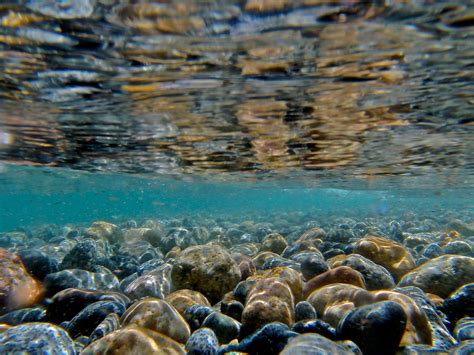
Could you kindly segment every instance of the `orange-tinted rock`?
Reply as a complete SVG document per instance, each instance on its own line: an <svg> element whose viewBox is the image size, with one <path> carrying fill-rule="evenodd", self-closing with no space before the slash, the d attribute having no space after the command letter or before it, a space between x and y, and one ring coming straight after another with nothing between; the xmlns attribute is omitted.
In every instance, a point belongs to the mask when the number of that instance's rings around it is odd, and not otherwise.
<svg viewBox="0 0 474 355"><path fill-rule="evenodd" d="M288 285L284 282L276 278L266 278L258 281L248 294L246 303L242 315L242 325L241 336L251 334L260 327L271 322L281 322L288 325L294 324L294 299L291 291Z"/></svg>
<svg viewBox="0 0 474 355"><path fill-rule="evenodd" d="M303 299L303 281L301 277L300 273L293 269L288 267L277 267L272 269L267 270L251 279L255 279L276 278L286 283L290 288L294 297L296 303Z"/></svg>
<svg viewBox="0 0 474 355"><path fill-rule="evenodd" d="M322 287L311 293L307 300L310 303L314 306L317 313L320 318L335 327L346 313L357 307L374 302L374 296L369 292L362 288L349 284L336 283Z"/></svg>
<svg viewBox="0 0 474 355"><path fill-rule="evenodd" d="M123 326L134 325L138 327L146 328L166 335L178 342L184 344L188 339L191 333L188 323L184 319L173 306L163 300L154 298L145 298L144 300L136 302L128 308L121 318L121 322Z"/></svg>
<svg viewBox="0 0 474 355"><path fill-rule="evenodd" d="M144 328L133 326L129 326L108 334L102 338L88 345L81 353L86 355L95 354L138 354L143 355L166 354L172 355L179 354L186 354L183 345L160 333Z"/></svg>
<svg viewBox="0 0 474 355"><path fill-rule="evenodd" d="M40 285L27 271L20 259L16 254L12 253L5 249L0 248L0 314L4 313L11 310L28 307L36 303L40 298L42 294L42 290Z"/></svg>
<svg viewBox="0 0 474 355"><path fill-rule="evenodd" d="M205 296L201 293L197 291L186 289L181 289L172 293L164 299L170 304L182 315L183 315L186 308L194 304L197 304L210 307L211 305Z"/></svg>
<svg viewBox="0 0 474 355"><path fill-rule="evenodd" d="M416 264L414 259L408 250L402 245L394 241L378 237L369 237L359 240L355 245L353 252L361 255L386 268L394 277L396 281L397 281L407 273L416 267Z"/></svg>
<svg viewBox="0 0 474 355"><path fill-rule="evenodd" d="M6 324L0 324L0 333L1 333L7 330L13 326Z"/></svg>
<svg viewBox="0 0 474 355"><path fill-rule="evenodd" d="M423 310L419 308L415 301L408 296L394 291L373 291L374 299L376 302L381 301L385 301L387 300L396 302L401 305L407 316L407 323L405 328L405 332L400 343L400 346L405 346L413 344L427 344L431 345L432 341L431 330L428 320Z"/></svg>
<svg viewBox="0 0 474 355"><path fill-rule="evenodd" d="M262 242L261 251L269 251L277 254L281 254L285 249L288 245L287 241L286 240L281 234L277 233L271 233L264 238Z"/></svg>
<svg viewBox="0 0 474 355"><path fill-rule="evenodd" d="M285 9L291 6L292 2L288 0L248 0L245 5L245 11L262 13L269 12L280 11Z"/></svg>
<svg viewBox="0 0 474 355"><path fill-rule="evenodd" d="M366 288L363 276L357 271L349 267L345 266L340 266L333 269L327 271L319 275L314 277L305 283L303 294L305 299L314 291L322 287L330 284L339 283L351 284L358 287L362 288Z"/></svg>

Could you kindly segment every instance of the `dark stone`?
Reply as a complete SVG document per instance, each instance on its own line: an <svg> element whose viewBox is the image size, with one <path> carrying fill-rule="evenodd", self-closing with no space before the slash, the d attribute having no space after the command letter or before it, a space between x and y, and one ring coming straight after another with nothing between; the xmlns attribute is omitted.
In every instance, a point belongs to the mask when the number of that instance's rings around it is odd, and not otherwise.
<svg viewBox="0 0 474 355"><path fill-rule="evenodd" d="M354 341L360 348L364 354L395 354L398 348L401 339L404 333L407 320L407 317L401 305L392 301L383 301L356 308L342 319L337 328L336 332L338 339L348 339Z"/></svg>
<svg viewBox="0 0 474 355"><path fill-rule="evenodd" d="M432 244L427 245L421 254L425 257L429 259L432 259L437 257L443 254L443 250L442 249L439 245L435 243L430 243Z"/></svg>
<svg viewBox="0 0 474 355"><path fill-rule="evenodd" d="M93 273L85 270L77 269L71 269L69 270L65 270L50 274L45 278L44 283L46 291L46 296L50 297L63 290L69 288L80 288L92 290L96 290L100 289L107 290L119 290L119 283L117 278L111 274L107 274Z"/></svg>
<svg viewBox="0 0 474 355"><path fill-rule="evenodd" d="M242 303L238 301L234 300L233 301L227 302L224 301L220 303L220 308L222 313L240 322L242 314L244 307Z"/></svg>
<svg viewBox="0 0 474 355"><path fill-rule="evenodd" d="M152 259L138 266L137 272L140 276L143 275L144 275L153 270L158 268L159 267L164 264L164 260L162 259Z"/></svg>
<svg viewBox="0 0 474 355"><path fill-rule="evenodd" d="M323 255L326 260L331 258L335 256L344 254L344 251L340 249L336 248L331 248L324 252L323 251Z"/></svg>
<svg viewBox="0 0 474 355"><path fill-rule="evenodd" d="M453 328L458 320L464 317L474 317L474 283L469 283L457 289L449 298L445 299L443 303L440 308L441 311L446 314L452 325Z"/></svg>
<svg viewBox="0 0 474 355"><path fill-rule="evenodd" d="M419 355L434 354L438 355L443 354L447 354L446 350L432 346L423 344L415 344L404 347L402 351L397 352L397 354L406 355Z"/></svg>
<svg viewBox="0 0 474 355"><path fill-rule="evenodd" d="M115 313L121 316L125 312L126 308L122 303L114 301L99 301L87 306L74 317L69 323L67 329L71 337L75 338L81 335L90 336L97 326L111 313Z"/></svg>
<svg viewBox="0 0 474 355"><path fill-rule="evenodd" d="M116 330L120 329L120 317L115 313L109 313L105 318L92 332L89 337L89 341L86 345L95 341Z"/></svg>
<svg viewBox="0 0 474 355"><path fill-rule="evenodd" d="M241 326L239 322L232 318L226 315L216 311L208 315L203 322L201 326L209 328L213 330L216 335L218 339L220 344L227 344L232 340L238 338L240 331Z"/></svg>
<svg viewBox="0 0 474 355"><path fill-rule="evenodd" d="M23 250L18 253L19 256L26 268L29 273L37 279L42 280L49 274L54 273L59 271L59 263L55 260L51 258L43 252L37 250L27 249L28 250Z"/></svg>
<svg viewBox="0 0 474 355"><path fill-rule="evenodd" d="M296 323L292 326L292 330L296 332L301 334L306 333L316 333L321 335L331 340L336 340L336 329L327 323L323 321L318 319L313 319L315 320L311 320L301 321Z"/></svg>
<svg viewBox="0 0 474 355"><path fill-rule="evenodd" d="M345 355L352 354L363 355L354 343L348 342L351 344L344 344L347 342L339 343L330 340L318 334L312 333L303 334L291 339L281 352L280 355L306 354L331 355Z"/></svg>
<svg viewBox="0 0 474 355"><path fill-rule="evenodd" d="M246 337L238 344L231 344L224 346L219 349L219 353L232 352L232 351L245 352L253 354L277 354L281 352L289 340L299 335L299 334L290 330L287 325L278 322L274 322L265 325L254 333Z"/></svg>
<svg viewBox="0 0 474 355"><path fill-rule="evenodd" d="M114 274L121 279L122 279L134 273L138 272L139 263L135 257L127 255L114 255L109 259L114 263L115 267L113 269Z"/></svg>
<svg viewBox="0 0 474 355"><path fill-rule="evenodd" d="M265 261L261 268L262 270L266 270L271 269L278 267L289 267L295 270L299 271L300 267L299 263L295 262L295 261L279 257L275 257L269 259Z"/></svg>
<svg viewBox="0 0 474 355"><path fill-rule="evenodd" d="M7 324L15 326L23 323L36 322L46 322L46 313L45 309L39 308L26 308L23 309L12 311L0 317L0 324Z"/></svg>
<svg viewBox="0 0 474 355"><path fill-rule="evenodd" d="M453 333L455 337L458 341L473 340L474 340L474 317L466 317L459 320L456 325Z"/></svg>
<svg viewBox="0 0 474 355"><path fill-rule="evenodd" d="M188 355L218 355L219 344L216 335L212 329L206 328L201 328L192 333L185 345L186 350Z"/></svg>
<svg viewBox="0 0 474 355"><path fill-rule="evenodd" d="M70 288L62 291L58 293L52 298L51 302L47 307L46 313L49 321L58 324L64 321L69 321L82 310L89 305L99 301L112 301L121 303L125 307L129 306L130 300L125 295L116 292L96 291L91 291L87 290Z"/></svg>
<svg viewBox="0 0 474 355"><path fill-rule="evenodd" d="M450 349L450 355L470 355L474 354L474 341L472 340L461 341L455 348Z"/></svg>
<svg viewBox="0 0 474 355"><path fill-rule="evenodd" d="M472 248L467 242L459 240L455 240L450 242L443 247L443 250L444 254L454 254L459 255L472 256Z"/></svg>
<svg viewBox="0 0 474 355"><path fill-rule="evenodd" d="M239 282L234 289L232 293L233 296L242 303L245 303L247 296L248 293L252 287L256 284L256 280L246 280Z"/></svg>
<svg viewBox="0 0 474 355"><path fill-rule="evenodd" d="M301 265L301 270L303 277L307 280L309 280L315 276L319 275L329 270L329 267L325 261L323 256L320 257L318 254L314 253L308 254L308 256L302 260Z"/></svg>
<svg viewBox="0 0 474 355"><path fill-rule="evenodd" d="M95 260L99 257L97 242L92 239L85 239L79 241L69 252L64 258L61 264L61 270L70 269L77 269L90 270L92 266L96 264Z"/></svg>
<svg viewBox="0 0 474 355"><path fill-rule="evenodd" d="M0 334L0 354L54 354L75 355L74 343L69 336L66 331L54 325L46 323L26 323L8 329Z"/></svg>
<svg viewBox="0 0 474 355"><path fill-rule="evenodd" d="M300 301L302 302L298 302L295 306L295 322L298 322L303 320L307 320L316 319L317 317L316 311L313 305L310 303L306 301Z"/></svg>
<svg viewBox="0 0 474 355"><path fill-rule="evenodd" d="M203 322L206 318L208 316L212 313L216 311L215 309L205 306L195 304L190 306L185 310L184 315L185 320L187 321L191 329L194 330L200 328Z"/></svg>

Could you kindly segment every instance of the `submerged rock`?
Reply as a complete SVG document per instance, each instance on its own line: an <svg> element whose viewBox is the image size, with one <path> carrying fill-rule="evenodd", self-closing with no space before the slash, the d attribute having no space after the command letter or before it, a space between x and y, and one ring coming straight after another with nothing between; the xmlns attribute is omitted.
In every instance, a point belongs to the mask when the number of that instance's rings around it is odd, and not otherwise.
<svg viewBox="0 0 474 355"><path fill-rule="evenodd" d="M240 331L240 323L234 319L226 315L216 311L208 315L203 321L202 326L213 330L218 339L220 344L226 344L235 339L239 337Z"/></svg>
<svg viewBox="0 0 474 355"><path fill-rule="evenodd" d="M283 348L280 354L283 355L303 354L342 355L347 355L353 353L347 348L340 344L330 340L323 336L318 334L312 333L300 335L289 340L288 344Z"/></svg>
<svg viewBox="0 0 474 355"><path fill-rule="evenodd" d="M37 354L67 354L75 355L74 343L65 330L52 324L44 323L26 323L8 329L0 334L0 353L5 354L18 354L22 353Z"/></svg>
<svg viewBox="0 0 474 355"><path fill-rule="evenodd" d="M46 322L46 310L42 308L25 308L13 311L12 311L0 317L0 324L7 324L15 326L23 323L36 322Z"/></svg>
<svg viewBox="0 0 474 355"><path fill-rule="evenodd" d="M120 316L115 313L109 313L104 319L92 332L89 337L88 343L91 343L95 341L120 328Z"/></svg>
<svg viewBox="0 0 474 355"><path fill-rule="evenodd" d="M192 333L185 345L186 350L188 355L218 355L219 343L217 337L213 330L208 328L201 328Z"/></svg>

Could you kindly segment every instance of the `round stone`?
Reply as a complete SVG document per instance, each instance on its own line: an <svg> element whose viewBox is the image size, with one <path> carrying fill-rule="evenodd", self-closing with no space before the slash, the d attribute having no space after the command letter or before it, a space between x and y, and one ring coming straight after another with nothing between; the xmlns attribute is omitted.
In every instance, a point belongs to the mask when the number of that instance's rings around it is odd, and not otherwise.
<svg viewBox="0 0 474 355"><path fill-rule="evenodd" d="M240 280L241 276L240 270L238 266L234 261L229 253L222 248L217 246L201 245L187 248L176 257L172 270L171 275L173 287L177 289L187 288L201 292L213 303L217 303L225 293L231 291Z"/></svg>
<svg viewBox="0 0 474 355"><path fill-rule="evenodd" d="M240 323L230 317L226 315L216 311L207 316L203 322L201 327L206 327L212 329L216 335L218 339L220 344L226 344L234 339L238 338L240 331Z"/></svg>
<svg viewBox="0 0 474 355"><path fill-rule="evenodd" d="M217 337L213 330L209 328L201 328L192 333L185 345L186 350L188 355L218 355L219 343Z"/></svg>

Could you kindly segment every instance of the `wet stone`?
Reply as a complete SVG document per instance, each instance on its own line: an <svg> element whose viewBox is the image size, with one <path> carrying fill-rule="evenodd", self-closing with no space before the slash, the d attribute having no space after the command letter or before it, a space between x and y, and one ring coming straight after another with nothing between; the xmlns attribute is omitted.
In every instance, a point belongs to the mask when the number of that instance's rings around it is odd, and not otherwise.
<svg viewBox="0 0 474 355"><path fill-rule="evenodd" d="M277 254L281 254L285 249L288 245L288 243L282 235L278 233L272 233L268 235L267 235L262 241L261 251L269 251Z"/></svg>
<svg viewBox="0 0 474 355"><path fill-rule="evenodd" d="M93 291L81 289L69 288L71 289L66 289L54 295L47 307L46 313L49 321L58 324L64 321L69 321L87 306L99 301L112 301L121 303L126 308L131 301L126 296L120 293L103 291Z"/></svg>
<svg viewBox="0 0 474 355"><path fill-rule="evenodd" d="M147 274L163 265L164 264L164 260L159 258L157 259L151 259L139 265L137 269L137 273L141 276Z"/></svg>
<svg viewBox="0 0 474 355"><path fill-rule="evenodd" d="M46 310L42 308L24 308L7 313L0 317L0 324L7 324L15 326L23 323L36 322L46 322Z"/></svg>
<svg viewBox="0 0 474 355"><path fill-rule="evenodd" d="M216 311L207 316L204 320L201 326L209 328L213 330L216 335L218 339L220 344L227 344L232 340L238 338L240 331L240 323L234 319L226 315Z"/></svg>
<svg viewBox="0 0 474 355"><path fill-rule="evenodd" d="M284 347L280 354L282 355L305 354L322 354L327 355L331 354L342 355L346 355L352 353L349 349L319 334L310 333L300 335L289 340L288 344Z"/></svg>
<svg viewBox="0 0 474 355"><path fill-rule="evenodd" d="M291 329L296 332L301 334L308 333L316 333L321 335L331 340L336 340L336 329L327 323L321 320L317 319L301 321L294 324Z"/></svg>
<svg viewBox="0 0 474 355"><path fill-rule="evenodd" d="M97 327L93 330L88 339L89 339L88 344L93 342L120 328L120 317L115 313L109 313L104 319Z"/></svg>
<svg viewBox="0 0 474 355"><path fill-rule="evenodd" d="M244 307L244 306L241 302L234 300L233 300L229 302L223 301L220 304L220 308L222 313L240 322Z"/></svg>
<svg viewBox="0 0 474 355"><path fill-rule="evenodd" d="M185 344L190 335L190 329L184 318L179 314L175 308L163 300L151 298L147 298L142 301L137 302L130 306L120 319L123 326L133 325L149 329L163 334L182 344Z"/></svg>
<svg viewBox="0 0 474 355"><path fill-rule="evenodd" d="M432 244L427 245L423 251L422 250L422 255L427 258L430 259L436 258L437 257L443 254L443 250L442 249L439 245L435 243L430 243Z"/></svg>
<svg viewBox="0 0 474 355"><path fill-rule="evenodd" d="M203 245L188 248L179 254L176 259L171 272L172 284L175 289L187 288L201 292L213 303L218 302L226 292L231 291L240 280L241 276L240 270L238 266L227 251L222 248Z"/></svg>
<svg viewBox="0 0 474 355"><path fill-rule="evenodd" d="M204 295L197 291L186 289L181 289L174 292L167 296L165 300L170 304L183 316L186 310L186 309L192 305L200 305L210 307L211 305Z"/></svg>
<svg viewBox="0 0 474 355"><path fill-rule="evenodd" d="M24 353L39 354L75 354L74 343L65 330L51 324L45 323L26 323L8 329L0 334L0 353L5 354L15 354Z"/></svg>
<svg viewBox="0 0 474 355"><path fill-rule="evenodd" d="M325 261L323 256L315 253L305 253L306 255L301 261L301 271L304 279L309 280L314 277L319 275L329 270L327 263Z"/></svg>
<svg viewBox="0 0 474 355"><path fill-rule="evenodd" d="M38 250L27 249L19 252L18 254L25 266L28 272L34 277L39 280L43 280L48 274L54 273L59 271L59 263L55 259L51 258L46 254Z"/></svg>
<svg viewBox="0 0 474 355"><path fill-rule="evenodd" d="M119 290L119 282L116 276L109 274L95 273L79 269L69 269L50 274L45 278L44 282L47 296L52 296L62 290L69 288L81 288L91 290L110 290L112 291Z"/></svg>
<svg viewBox="0 0 474 355"><path fill-rule="evenodd" d="M316 311L312 305L309 302L305 301L299 301L295 306L295 322L298 322L304 320L316 319L317 317Z"/></svg>
<svg viewBox="0 0 474 355"><path fill-rule="evenodd" d="M328 264L333 268L340 266L347 266L361 273L364 279L367 290L391 289L396 285L390 273L382 266L375 263L369 259L357 254L352 254L345 256L339 256L328 260Z"/></svg>
<svg viewBox="0 0 474 355"><path fill-rule="evenodd" d="M459 287L474 281L474 258L465 256L449 255L445 255L431 260L420 266L403 277L398 284L398 286L417 286L425 292L436 294L441 297L446 298Z"/></svg>
<svg viewBox="0 0 474 355"><path fill-rule="evenodd" d="M219 343L217 337L213 330L209 328L200 328L192 333L185 345L186 350L188 355L218 355Z"/></svg>
<svg viewBox="0 0 474 355"><path fill-rule="evenodd" d="M357 271L349 267L345 266L340 266L329 270L313 278L305 283L303 295L306 298L314 291L324 286L331 284L338 283L351 284L358 287L365 289L365 282L363 276Z"/></svg>
<svg viewBox="0 0 474 355"><path fill-rule="evenodd" d="M216 310L210 307L196 304L190 306L186 309L184 313L184 317L192 330L200 328L205 319L212 313L216 311Z"/></svg>
<svg viewBox="0 0 474 355"><path fill-rule="evenodd" d="M235 351L241 352L261 354L275 354L280 353L290 339L299 335L298 333L291 331L287 325L277 322L273 322L263 326L254 333L246 337L238 344L230 344L219 349L220 353Z"/></svg>
<svg viewBox="0 0 474 355"><path fill-rule="evenodd" d="M129 297L134 300L145 297L153 297L163 299L170 293L171 285L170 286L171 274L171 270L172 266L170 264L166 263L142 276L139 277L133 281L125 288L124 293Z"/></svg>
<svg viewBox="0 0 474 355"><path fill-rule="evenodd" d="M125 311L125 307L122 303L113 301L98 301L86 307L77 314L68 324L67 329L71 337L75 338L80 335L89 336L100 323L111 313L115 313L121 316Z"/></svg>
<svg viewBox="0 0 474 355"><path fill-rule="evenodd" d="M473 252L472 248L470 244L464 241L455 241L457 240L447 243L442 249L444 254L451 254L469 256L473 256Z"/></svg>
<svg viewBox="0 0 474 355"><path fill-rule="evenodd" d="M357 308L346 316L337 327L337 337L340 339L348 339L354 341L360 348L364 354L378 354L382 353L390 354L394 354L397 350L405 330L407 317L403 309L398 303L390 301L383 301Z"/></svg>
<svg viewBox="0 0 474 355"><path fill-rule="evenodd" d="M440 308L442 312L446 314L446 315L453 325L461 318L466 317L474 317L474 283L470 283L463 286L456 290L447 298L444 301Z"/></svg>
<svg viewBox="0 0 474 355"><path fill-rule="evenodd" d="M450 349L450 355L464 355L473 354L474 352L474 341L472 340L461 341L455 348Z"/></svg>
<svg viewBox="0 0 474 355"><path fill-rule="evenodd" d="M458 341L473 340L474 340L474 317L466 317L461 319L457 322L453 332L454 336Z"/></svg>

